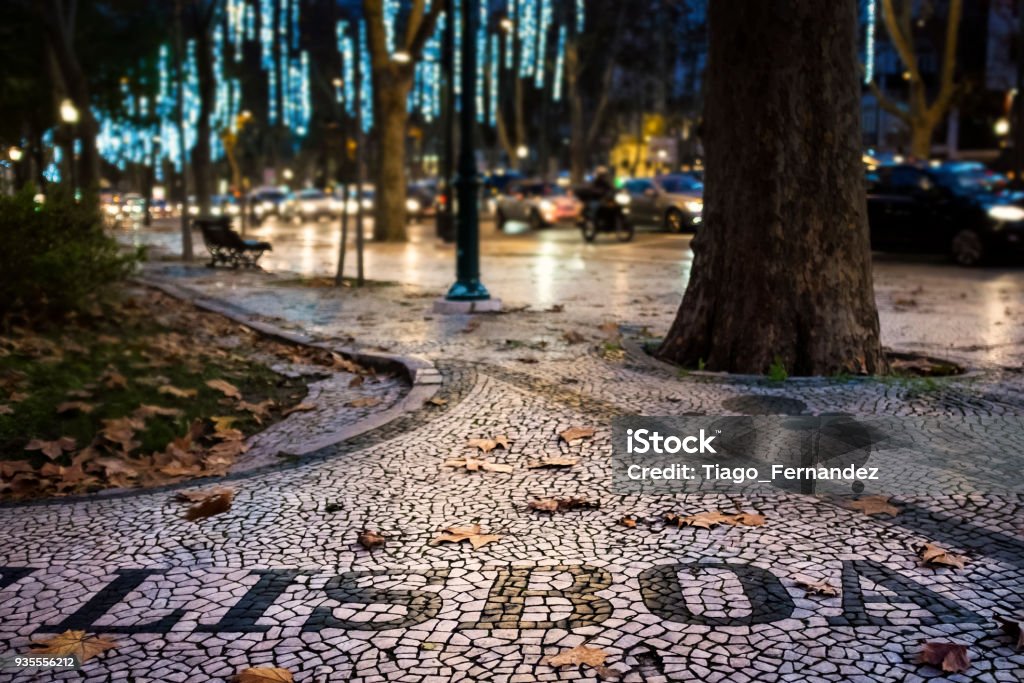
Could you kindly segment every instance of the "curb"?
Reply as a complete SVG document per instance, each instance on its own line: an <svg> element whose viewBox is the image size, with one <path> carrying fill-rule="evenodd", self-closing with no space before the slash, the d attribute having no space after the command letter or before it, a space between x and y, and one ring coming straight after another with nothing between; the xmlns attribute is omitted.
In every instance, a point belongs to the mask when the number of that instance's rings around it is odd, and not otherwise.
<svg viewBox="0 0 1024 683"><path fill-rule="evenodd" d="M382 352L370 353L346 347L334 346L303 333L287 330L265 321L252 319L251 311L202 294L190 288L161 280L148 278L132 278L136 284L152 288L204 310L218 314L264 335L291 344L316 348L344 355L360 365L384 372L398 371L410 382L410 388L407 394L393 406L352 424L346 425L318 439L282 451L282 455L303 456L337 444L382 426L407 413L420 409L439 391L443 378L433 363L424 358ZM246 468L242 462L242 467L231 468L234 475L254 468Z"/></svg>

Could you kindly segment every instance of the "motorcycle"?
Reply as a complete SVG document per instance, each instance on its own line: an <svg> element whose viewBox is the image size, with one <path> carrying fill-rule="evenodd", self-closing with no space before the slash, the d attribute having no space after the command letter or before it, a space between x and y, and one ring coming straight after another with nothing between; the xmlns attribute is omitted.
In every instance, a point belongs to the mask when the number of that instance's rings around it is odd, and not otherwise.
<svg viewBox="0 0 1024 683"><path fill-rule="evenodd" d="M594 242L600 232L614 233L618 242L628 242L633 239L635 230L633 225L627 218L622 206L616 201L613 193L605 192L591 188L578 188L574 192L584 205L579 224L585 241Z"/></svg>

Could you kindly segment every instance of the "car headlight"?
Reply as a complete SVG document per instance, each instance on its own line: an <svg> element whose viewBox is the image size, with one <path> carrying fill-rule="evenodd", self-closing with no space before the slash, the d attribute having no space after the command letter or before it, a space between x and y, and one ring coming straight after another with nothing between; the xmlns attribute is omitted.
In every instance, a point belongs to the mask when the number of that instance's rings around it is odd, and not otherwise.
<svg viewBox="0 0 1024 683"><path fill-rule="evenodd" d="M989 208L988 211L989 216L998 221L1003 222L1016 222L1024 220L1024 209L1011 205L997 205Z"/></svg>
<svg viewBox="0 0 1024 683"><path fill-rule="evenodd" d="M273 202L268 201L264 201L261 205L261 209L265 212L269 212L274 210L274 206Z"/></svg>
<svg viewBox="0 0 1024 683"><path fill-rule="evenodd" d="M690 200L685 202L685 206L688 211L692 214L698 214L702 213L703 207L703 202L700 200Z"/></svg>
<svg viewBox="0 0 1024 683"><path fill-rule="evenodd" d="M110 215L117 215L119 212L119 207L115 205L107 205L106 212Z"/></svg>
<svg viewBox="0 0 1024 683"><path fill-rule="evenodd" d="M553 203L549 200L545 199L540 201L539 207L543 213L549 213L553 211L555 207Z"/></svg>
<svg viewBox="0 0 1024 683"><path fill-rule="evenodd" d="M619 205L624 206L628 206L631 202L631 198L629 194L625 192L620 192L615 195L615 200Z"/></svg>
<svg viewBox="0 0 1024 683"><path fill-rule="evenodd" d="M232 204L227 206L226 211L229 215L238 215L240 211L239 206Z"/></svg>
<svg viewBox="0 0 1024 683"><path fill-rule="evenodd" d="M417 200L413 198L408 198L406 201L406 208L407 212L412 213L418 213L421 211L422 207L421 203Z"/></svg>

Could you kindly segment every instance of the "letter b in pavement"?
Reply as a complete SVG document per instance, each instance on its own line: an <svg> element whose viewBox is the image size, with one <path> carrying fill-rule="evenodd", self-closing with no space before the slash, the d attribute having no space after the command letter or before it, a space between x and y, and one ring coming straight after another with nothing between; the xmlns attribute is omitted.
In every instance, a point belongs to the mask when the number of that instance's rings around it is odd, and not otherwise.
<svg viewBox="0 0 1024 683"><path fill-rule="evenodd" d="M524 568L501 568L489 593L478 622L461 624L460 629L547 629L551 628L572 629L599 624L611 615L613 607L609 601L596 595L597 592L608 588L612 582L612 576L604 569L582 565L559 565L555 566ZM530 588L531 584L537 584L541 575L552 575L556 581L559 574L569 574L573 583L568 588ZM529 613L525 610L527 597L542 598L545 604L532 606ZM547 618L528 618L534 613Z"/></svg>

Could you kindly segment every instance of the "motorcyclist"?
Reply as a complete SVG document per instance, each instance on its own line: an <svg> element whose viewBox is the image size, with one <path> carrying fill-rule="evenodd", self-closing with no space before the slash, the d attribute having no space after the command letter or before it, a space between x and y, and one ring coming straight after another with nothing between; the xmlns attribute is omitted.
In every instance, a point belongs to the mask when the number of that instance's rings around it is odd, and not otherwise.
<svg viewBox="0 0 1024 683"><path fill-rule="evenodd" d="M590 187L595 193L601 196L606 196L614 191L614 183L608 168L604 166L599 166L595 171Z"/></svg>

